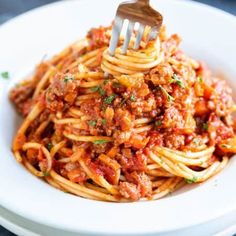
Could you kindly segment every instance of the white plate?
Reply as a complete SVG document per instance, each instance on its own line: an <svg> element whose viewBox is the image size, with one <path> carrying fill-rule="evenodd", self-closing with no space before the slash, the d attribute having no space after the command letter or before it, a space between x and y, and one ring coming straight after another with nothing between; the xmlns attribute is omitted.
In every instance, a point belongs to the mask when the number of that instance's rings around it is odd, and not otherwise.
<svg viewBox="0 0 236 236"><path fill-rule="evenodd" d="M30 174L15 161L10 150L12 138L15 132L18 118L8 100L8 93L11 86L37 64L45 54L52 55L76 39L83 37L90 27L109 24L114 16L115 8L120 0L82 0L80 1L63 1L43 7L25 14L7 23L0 28L0 71L10 70L12 78L8 81L1 81L0 112L0 147L1 153L0 176L0 204L10 210L28 219L57 228L76 232L130 234L165 232L203 223L236 210L236 158L232 159L226 169L214 178L205 183L161 200L156 201L120 204L92 201L58 191ZM163 0L151 2L164 14L165 22L170 33L178 32L184 40L183 47L190 55L207 61L213 69L223 71L236 92L236 84L233 79L236 74L236 36L235 32L236 26L236 18L221 11L189 1Z"/></svg>
<svg viewBox="0 0 236 236"><path fill-rule="evenodd" d="M0 208L0 225L6 228L15 234L19 236L41 236L39 235L48 236L85 236L85 234L81 234L75 233L69 231L65 231L50 227L40 224L38 224L32 221L19 216L1 207ZM157 234L150 234L149 236L199 236L199 235L204 236L233 236L236 232L236 212L233 212L210 222L193 227L187 228L180 230L165 233ZM86 234L86 236L91 236L91 234ZM102 234L98 236L103 236Z"/></svg>

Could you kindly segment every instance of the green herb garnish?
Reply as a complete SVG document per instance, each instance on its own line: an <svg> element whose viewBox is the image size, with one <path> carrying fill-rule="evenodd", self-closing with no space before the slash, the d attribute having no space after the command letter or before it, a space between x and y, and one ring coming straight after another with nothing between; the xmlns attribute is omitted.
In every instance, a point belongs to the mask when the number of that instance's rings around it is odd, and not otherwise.
<svg viewBox="0 0 236 236"><path fill-rule="evenodd" d="M52 143L49 142L47 145L47 149L50 151L53 146Z"/></svg>
<svg viewBox="0 0 236 236"><path fill-rule="evenodd" d="M197 80L201 83L203 82L203 78L200 76L196 78L198 79Z"/></svg>
<svg viewBox="0 0 236 236"><path fill-rule="evenodd" d="M157 126L157 127L162 125L162 121L161 120L157 120L156 122L155 120L155 126Z"/></svg>
<svg viewBox="0 0 236 236"><path fill-rule="evenodd" d="M199 144L199 139L198 138L194 138L193 140L194 144L197 144L195 145Z"/></svg>
<svg viewBox="0 0 236 236"><path fill-rule="evenodd" d="M97 122L96 120L91 120L93 121L89 121L89 126L96 126Z"/></svg>
<svg viewBox="0 0 236 236"><path fill-rule="evenodd" d="M91 90L93 92L97 92L102 96L106 95L105 94L105 90L100 86L94 86L96 87L92 87Z"/></svg>
<svg viewBox="0 0 236 236"><path fill-rule="evenodd" d="M231 146L227 144L221 144L221 147L229 149L231 148Z"/></svg>
<svg viewBox="0 0 236 236"><path fill-rule="evenodd" d="M192 179L185 179L186 183L191 184L192 183L196 183L197 181L197 177L194 176Z"/></svg>
<svg viewBox="0 0 236 236"><path fill-rule="evenodd" d="M97 92L98 91L100 86L94 86L96 87L92 87L90 90L93 92Z"/></svg>
<svg viewBox="0 0 236 236"><path fill-rule="evenodd" d="M105 85L110 81L107 79L105 79L103 82L104 86Z"/></svg>
<svg viewBox="0 0 236 236"><path fill-rule="evenodd" d="M113 82L112 85L114 88L120 88L121 86L121 84L117 82Z"/></svg>
<svg viewBox="0 0 236 236"><path fill-rule="evenodd" d="M111 104L112 103L116 96L117 95L113 94L109 96L104 99L104 103L109 104Z"/></svg>
<svg viewBox="0 0 236 236"><path fill-rule="evenodd" d="M203 130L206 131L208 130L208 124L207 123L203 123L202 126Z"/></svg>
<svg viewBox="0 0 236 236"><path fill-rule="evenodd" d="M6 71L1 73L1 77L5 79L9 79L10 75L9 77L9 72Z"/></svg>
<svg viewBox="0 0 236 236"><path fill-rule="evenodd" d="M64 81L66 83L70 82L68 81L73 81L74 79L74 77L70 76L65 76Z"/></svg>
<svg viewBox="0 0 236 236"><path fill-rule="evenodd" d="M100 87L98 91L101 96L104 96L105 94L105 90Z"/></svg>
<svg viewBox="0 0 236 236"><path fill-rule="evenodd" d="M179 87L184 88L183 82L181 80L176 74L173 74L172 79L171 78L170 83L176 83Z"/></svg>
<svg viewBox="0 0 236 236"><path fill-rule="evenodd" d="M173 102L174 100L174 98L164 89L161 85L159 86L166 97L168 101L169 102Z"/></svg>
<svg viewBox="0 0 236 236"><path fill-rule="evenodd" d="M51 174L49 172L45 171L43 171L43 175L46 177L47 177Z"/></svg>
<svg viewBox="0 0 236 236"><path fill-rule="evenodd" d="M107 143L109 141L105 140L97 140L92 142L97 145Z"/></svg>
<svg viewBox="0 0 236 236"><path fill-rule="evenodd" d="M102 119L102 124L105 125L106 123L106 119Z"/></svg>
<svg viewBox="0 0 236 236"><path fill-rule="evenodd" d="M137 99L135 95L136 94L131 94L130 99L132 102L135 102Z"/></svg>

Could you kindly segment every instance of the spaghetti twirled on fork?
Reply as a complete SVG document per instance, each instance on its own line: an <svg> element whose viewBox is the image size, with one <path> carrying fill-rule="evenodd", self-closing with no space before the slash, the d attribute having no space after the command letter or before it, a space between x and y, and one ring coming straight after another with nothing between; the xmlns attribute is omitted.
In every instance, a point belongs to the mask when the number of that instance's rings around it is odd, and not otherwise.
<svg viewBox="0 0 236 236"><path fill-rule="evenodd" d="M89 32L86 38L71 45L58 55L40 64L30 79L24 81L10 92L10 98L18 110L25 118L13 141L13 151L17 161L22 163L30 172L57 188L85 198L108 201L135 201L141 199L158 199L177 189L186 183L203 182L223 169L226 165L230 156L236 152L236 141L231 113L235 110L231 90L224 81L213 76L203 63L195 61L184 54L179 48L180 39L177 35L167 36L164 27L156 41L145 43L145 35L139 51L132 50L132 44L124 56L118 46L114 56L110 56L107 49L110 37L110 27L106 28L100 27Z"/></svg>

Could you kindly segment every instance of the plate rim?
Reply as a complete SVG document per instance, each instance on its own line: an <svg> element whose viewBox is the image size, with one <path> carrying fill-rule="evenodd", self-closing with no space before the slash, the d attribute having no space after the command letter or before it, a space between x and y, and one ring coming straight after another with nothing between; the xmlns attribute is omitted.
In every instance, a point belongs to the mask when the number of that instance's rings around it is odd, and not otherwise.
<svg viewBox="0 0 236 236"><path fill-rule="evenodd" d="M65 2L61 1L49 4L36 8L18 16L8 21L0 26L0 35L1 33L1 29L13 23L14 23L23 17L27 17L29 15L34 14L34 12L39 11L43 9L45 9L49 7L53 7L58 5L65 4ZM225 16L229 17L229 19L234 21L236 26L236 17L231 14L224 11L211 6L206 5L202 3L195 2L187 0L173 0L171 1L178 2L184 2L184 4L196 5L200 5L205 8L209 9L220 14L225 17ZM204 222L211 221L211 220L222 216L230 212L231 211L236 211L236 207L235 205L234 209L226 209L217 215L215 215L210 218L209 217L207 221L205 220L199 221L198 223L194 224L184 225L182 228L190 227L191 226L200 224ZM30 214L26 215L26 213L25 213L20 210L16 211L16 209L12 209L10 205L6 202L2 201L5 205L3 206L10 210L17 213L17 214L21 215L26 218L30 219L34 215ZM79 231L77 232L84 233L110 233L106 231L97 232L99 231L94 231L91 229L87 230ZM58 228L58 224L53 225L51 221L50 224L45 224L45 221L42 219L37 219L37 222L39 222L46 225L52 226ZM67 0L67 2L77 2L82 1L84 0ZM171 228L167 231L172 231L177 229L181 229L181 227L176 227L178 228ZM61 226L61 229L70 230L72 229ZM1 102L3 95L2 97L2 93L0 97L0 102ZM153 233L153 231L151 231L147 233ZM162 232L168 232L166 231L159 231ZM134 231L134 233L138 233L136 232Z"/></svg>

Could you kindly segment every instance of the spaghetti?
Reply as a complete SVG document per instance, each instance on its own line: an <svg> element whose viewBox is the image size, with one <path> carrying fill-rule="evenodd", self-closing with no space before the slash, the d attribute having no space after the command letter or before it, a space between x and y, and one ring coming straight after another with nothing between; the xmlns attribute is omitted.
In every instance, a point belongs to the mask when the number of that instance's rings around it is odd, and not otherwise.
<svg viewBox="0 0 236 236"><path fill-rule="evenodd" d="M109 56L108 47L111 32L110 27L106 28L100 27L89 32L86 38L73 44L56 56L40 64L31 78L23 82L11 91L10 98L20 113L25 117L13 140L13 151L17 161L21 163L34 175L43 179L56 188L89 199L119 202L158 199L176 190L185 184L205 181L223 169L232 155L236 152L236 139L234 131L234 124L231 113L236 109L232 99L232 91L224 80L214 77L204 64L188 57L179 48L180 39L177 35L167 36L164 27L155 41L146 43L144 37L139 50L133 51L134 36L126 55L121 54L121 47L117 48L114 56ZM122 45L122 38L119 45Z"/></svg>

